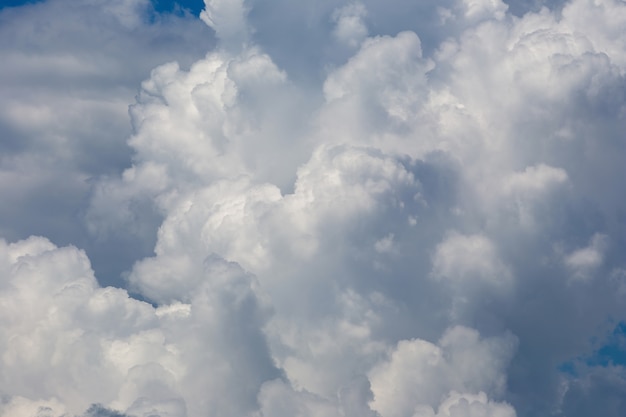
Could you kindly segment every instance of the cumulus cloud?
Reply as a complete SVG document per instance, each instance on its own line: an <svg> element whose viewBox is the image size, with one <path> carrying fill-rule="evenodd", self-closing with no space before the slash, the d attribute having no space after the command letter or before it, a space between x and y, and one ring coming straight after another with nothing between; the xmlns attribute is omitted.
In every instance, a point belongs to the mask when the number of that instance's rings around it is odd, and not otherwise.
<svg viewBox="0 0 626 417"><path fill-rule="evenodd" d="M362 18L366 16L367 11L364 5L359 3L354 3L338 9L334 12L332 17L336 24L334 34L338 41L352 48L359 46L369 32Z"/></svg>
<svg viewBox="0 0 626 417"><path fill-rule="evenodd" d="M205 0L205 9L200 13L200 17L207 25L213 29L218 37L222 41L222 45L231 48L240 48L248 41L249 31L250 29L247 24L246 17L248 7L245 0L236 0L232 1L218 0Z"/></svg>
<svg viewBox="0 0 626 417"><path fill-rule="evenodd" d="M268 308L255 294L253 281L237 266L216 258L205 268L211 280L201 283L188 303L175 303L156 308L147 303L130 298L125 290L111 287L102 288L97 283L84 252L72 247L58 248L42 237L10 244L2 241L2 265L4 288L2 294L2 314L3 374L1 391L15 396L4 406L3 415L25 415L32 409L49 408L60 415L65 410L74 414L82 413L92 403L99 403L113 410L122 410L131 415L186 416L204 414L209 408L222 415L241 415L253 409L260 384L279 375L271 360L261 330ZM236 377L247 374L243 381Z"/></svg>
<svg viewBox="0 0 626 417"><path fill-rule="evenodd" d="M572 272L574 278L579 279L583 279L591 277L590 273L602 264L603 260L603 254L607 245L607 237L600 234L595 234L592 239L589 246L574 251L565 257L564 261L566 265Z"/></svg>
<svg viewBox="0 0 626 417"><path fill-rule="evenodd" d="M68 0L51 0L0 9L0 53L3 64L0 73L2 96L0 100L0 188L4 201L0 209L0 235L11 240L25 239L32 234L44 234L60 244L76 244L87 249L94 264L101 269L100 279L120 286L119 273L132 265L134 258L150 251L154 243L154 231L137 230L136 237L92 238L80 220L87 209L92 181L103 175L116 175L130 163L131 158L126 141L131 132L128 120L128 106L133 100L139 84L155 66L175 59L186 67L204 55L208 47L215 43L211 30L205 24L188 16L156 13L148 0L88 1L78 7ZM120 262L114 265L109 258L117 258Z"/></svg>
<svg viewBox="0 0 626 417"><path fill-rule="evenodd" d="M625 44L618 30L626 24L626 5L616 0L527 3L494 0L427 2L318 2L315 6L279 0L253 2L208 0L200 19L155 16L156 22L146 22L148 2L126 1L89 5L122 33L161 33L167 28L195 27L202 19L218 39L215 49L198 40L206 56L192 58L195 46L152 65L129 111L131 127L122 161L102 161L102 168L72 170L68 178L92 178L81 188L69 185L83 200L74 204L82 231L76 246L123 243L133 248L123 285L110 286L82 249L42 237L11 235L0 243L0 344L2 352L0 416L242 416L501 417L568 416L600 410L609 417L622 415L623 366L590 359L624 320L624 248L626 202L620 192L626 164ZM67 160L88 165L101 141L99 134L79 141L75 130L65 127L26 146L7 140L6 189L20 189L11 178L41 185L41 176ZM56 117L52 107L20 107L7 102L6 131L48 132ZM82 76L90 88L102 66L82 64L88 52L74 54L30 54L59 77ZM66 5L53 0L0 12L18 20ZM41 143L54 150L51 163L21 178L17 161L39 161ZM137 58L162 55L139 43ZM85 122L82 132L107 123L99 111L97 122ZM103 88L93 97L94 106L102 106ZM87 146L90 159L80 158L79 146ZM110 255L105 260L120 266L124 261ZM121 128L101 133L120 136ZM29 215L11 217L26 223Z"/></svg>
<svg viewBox="0 0 626 417"><path fill-rule="evenodd" d="M458 397L458 391L477 395L485 401L487 391L497 395L502 393L506 384L505 368L515 349L515 337L507 335L490 340L480 341L477 331L458 326L447 330L437 345L423 340L406 340L400 341L388 360L382 362L372 369L369 375L374 395L373 408L384 416L402 416L423 415L427 409L441 409L437 415L446 415L455 401L449 398L441 402L449 393L451 397Z"/></svg>
<svg viewBox="0 0 626 417"><path fill-rule="evenodd" d="M433 261L433 275L438 278L460 283L470 280L484 281L492 285L504 285L511 280L510 273L505 266L499 260L493 243L483 236L478 235L470 236L463 236L453 233L442 242L436 249Z"/></svg>

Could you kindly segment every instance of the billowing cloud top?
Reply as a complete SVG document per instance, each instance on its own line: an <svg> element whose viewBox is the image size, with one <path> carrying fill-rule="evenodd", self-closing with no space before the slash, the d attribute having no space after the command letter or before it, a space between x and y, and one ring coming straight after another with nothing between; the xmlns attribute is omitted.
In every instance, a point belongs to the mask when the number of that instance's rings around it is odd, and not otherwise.
<svg viewBox="0 0 626 417"><path fill-rule="evenodd" d="M147 1L88 2L81 8L66 0L51 1L0 10L0 33L11 34L13 41L0 41L5 59L0 78L9 95L2 97L0 187L9 204L2 207L0 251L0 417L203 417L363 417L561 417L626 415L626 199L622 190L626 171L626 3L616 0L505 3L499 0L317 2L208 0L198 19L188 13L158 14ZM132 132L121 126L129 94L146 75L129 111Z"/></svg>

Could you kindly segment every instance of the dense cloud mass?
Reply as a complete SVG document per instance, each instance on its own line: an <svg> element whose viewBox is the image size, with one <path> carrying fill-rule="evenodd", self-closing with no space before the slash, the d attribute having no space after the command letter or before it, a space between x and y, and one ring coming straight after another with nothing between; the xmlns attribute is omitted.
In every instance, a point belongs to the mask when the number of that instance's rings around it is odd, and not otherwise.
<svg viewBox="0 0 626 417"><path fill-rule="evenodd" d="M0 11L0 40L2 97L0 101L0 187L3 197L0 226L0 417L540 417L626 416L626 200L622 189L626 171L626 2L618 0L510 1L493 0L296 2L285 0L207 0L198 19L181 9L159 14L146 0L90 1L79 6L68 0L50 0Z"/></svg>

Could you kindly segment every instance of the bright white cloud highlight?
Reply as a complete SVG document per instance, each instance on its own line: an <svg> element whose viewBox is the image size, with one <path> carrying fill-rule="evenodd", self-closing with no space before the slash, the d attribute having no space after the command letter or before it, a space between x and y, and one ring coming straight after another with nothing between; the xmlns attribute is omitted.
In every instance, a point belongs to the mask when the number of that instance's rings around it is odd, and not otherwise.
<svg viewBox="0 0 626 417"><path fill-rule="evenodd" d="M486 402L485 390L498 395L504 390L506 378L504 370L514 351L516 342L514 337L509 335L489 340L481 341L476 331L462 327L454 327L447 331L437 345L421 340L400 341L388 360L375 367L370 373L374 398L371 406L382 415L391 417L402 416L422 415L424 411L419 410L439 409L439 415L446 415L455 401L451 398L439 403L451 391L457 391L477 394ZM458 393L454 392L450 397L458 397Z"/></svg>

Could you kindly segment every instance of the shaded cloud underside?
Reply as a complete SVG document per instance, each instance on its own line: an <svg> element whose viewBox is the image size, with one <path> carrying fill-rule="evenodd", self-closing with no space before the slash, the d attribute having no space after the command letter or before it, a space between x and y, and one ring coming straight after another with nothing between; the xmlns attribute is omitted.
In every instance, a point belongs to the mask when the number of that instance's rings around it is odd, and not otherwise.
<svg viewBox="0 0 626 417"><path fill-rule="evenodd" d="M336 416L408 417L619 416L626 414L626 376L622 362L592 360L606 342L619 352L626 293L626 202L621 191L626 172L626 41L626 3L616 0L528 3L493 0L425 2L317 2L314 6L285 1L208 0L200 21L189 16L154 15L147 0L92 1L74 11L62 0L0 11L0 32L14 36L0 44L7 65L0 72L9 95L2 98L0 188L10 203L1 208L0 275L1 416L55 417ZM129 110L132 131L123 127L125 107L140 79L153 66ZM122 285L116 274L129 267Z"/></svg>

